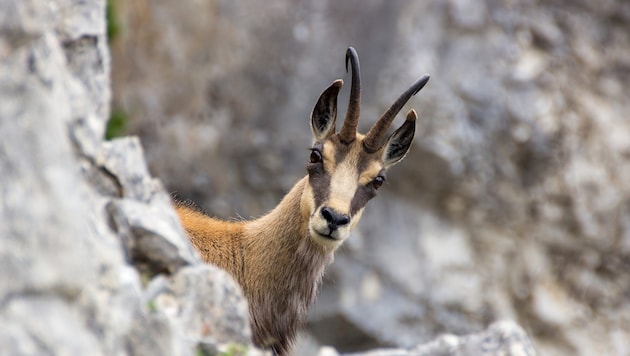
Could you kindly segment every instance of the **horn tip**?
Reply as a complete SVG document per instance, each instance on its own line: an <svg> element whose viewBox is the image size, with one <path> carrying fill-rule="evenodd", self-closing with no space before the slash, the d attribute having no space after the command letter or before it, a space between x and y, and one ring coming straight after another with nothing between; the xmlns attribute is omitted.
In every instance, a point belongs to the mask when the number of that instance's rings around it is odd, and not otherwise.
<svg viewBox="0 0 630 356"><path fill-rule="evenodd" d="M417 111L416 113L415 109L411 109L407 114L406 121L416 121L417 117Z"/></svg>
<svg viewBox="0 0 630 356"><path fill-rule="evenodd" d="M413 91L413 95L417 94L427 83L429 81L430 77L428 74L426 74L422 76L414 85L416 88L414 92Z"/></svg>
<svg viewBox="0 0 630 356"><path fill-rule="evenodd" d="M353 47L348 47L347 51L346 52L345 62L346 72L348 72L348 64L352 57L356 62L358 55L356 51Z"/></svg>

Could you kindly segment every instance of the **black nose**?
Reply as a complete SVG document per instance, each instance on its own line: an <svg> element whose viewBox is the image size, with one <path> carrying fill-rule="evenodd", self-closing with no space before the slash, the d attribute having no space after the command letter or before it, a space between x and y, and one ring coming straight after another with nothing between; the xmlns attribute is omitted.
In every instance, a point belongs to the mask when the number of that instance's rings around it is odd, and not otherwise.
<svg viewBox="0 0 630 356"><path fill-rule="evenodd" d="M344 214L340 214L331 209L332 208L324 207L320 210L323 217L328 223L329 229L334 230L341 226L347 225L350 221L349 216Z"/></svg>

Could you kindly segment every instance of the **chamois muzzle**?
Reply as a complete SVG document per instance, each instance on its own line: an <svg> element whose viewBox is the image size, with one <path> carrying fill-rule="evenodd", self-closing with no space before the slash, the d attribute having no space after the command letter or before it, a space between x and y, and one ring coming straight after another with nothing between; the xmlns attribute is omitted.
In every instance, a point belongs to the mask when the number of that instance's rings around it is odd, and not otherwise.
<svg viewBox="0 0 630 356"><path fill-rule="evenodd" d="M323 218L327 221L330 232L331 233L337 229L338 227L347 225L350 221L350 217L345 214L341 214L328 207L323 207L321 210L321 214Z"/></svg>

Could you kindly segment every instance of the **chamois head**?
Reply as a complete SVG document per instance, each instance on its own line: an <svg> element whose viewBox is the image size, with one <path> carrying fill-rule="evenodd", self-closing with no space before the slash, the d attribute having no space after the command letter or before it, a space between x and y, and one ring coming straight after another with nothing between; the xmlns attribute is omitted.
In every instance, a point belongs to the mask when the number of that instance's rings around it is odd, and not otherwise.
<svg viewBox="0 0 630 356"><path fill-rule="evenodd" d="M311 237L323 247L335 248L348 237L351 229L358 223L366 203L376 195L377 191L385 181L385 173L388 168L402 160L411 146L415 131L416 112L412 109L407 115L405 122L384 141L386 132L395 117L411 96L415 95L428 82L429 76L425 75L404 92L378 120L365 136L357 132L360 109L360 72L358 56L354 48L350 47L346 53L346 71L350 61L352 72L352 81L348 109L341 131L336 133L337 97L343 81L339 79L335 81L322 93L313 110L310 121L313 140L309 162L307 166L308 180L301 204L302 211L309 216L308 230Z"/></svg>

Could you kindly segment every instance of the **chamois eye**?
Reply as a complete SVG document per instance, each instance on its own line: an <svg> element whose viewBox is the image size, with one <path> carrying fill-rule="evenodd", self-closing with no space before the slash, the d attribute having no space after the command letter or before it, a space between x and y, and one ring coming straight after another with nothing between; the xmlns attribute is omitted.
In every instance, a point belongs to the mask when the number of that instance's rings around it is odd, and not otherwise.
<svg viewBox="0 0 630 356"><path fill-rule="evenodd" d="M318 163L322 161L322 156L320 152L316 149L312 149L311 151L310 158L310 163Z"/></svg>
<svg viewBox="0 0 630 356"><path fill-rule="evenodd" d="M375 189L379 189L382 185L384 183L385 179L383 176L378 176L373 179L372 184Z"/></svg>

